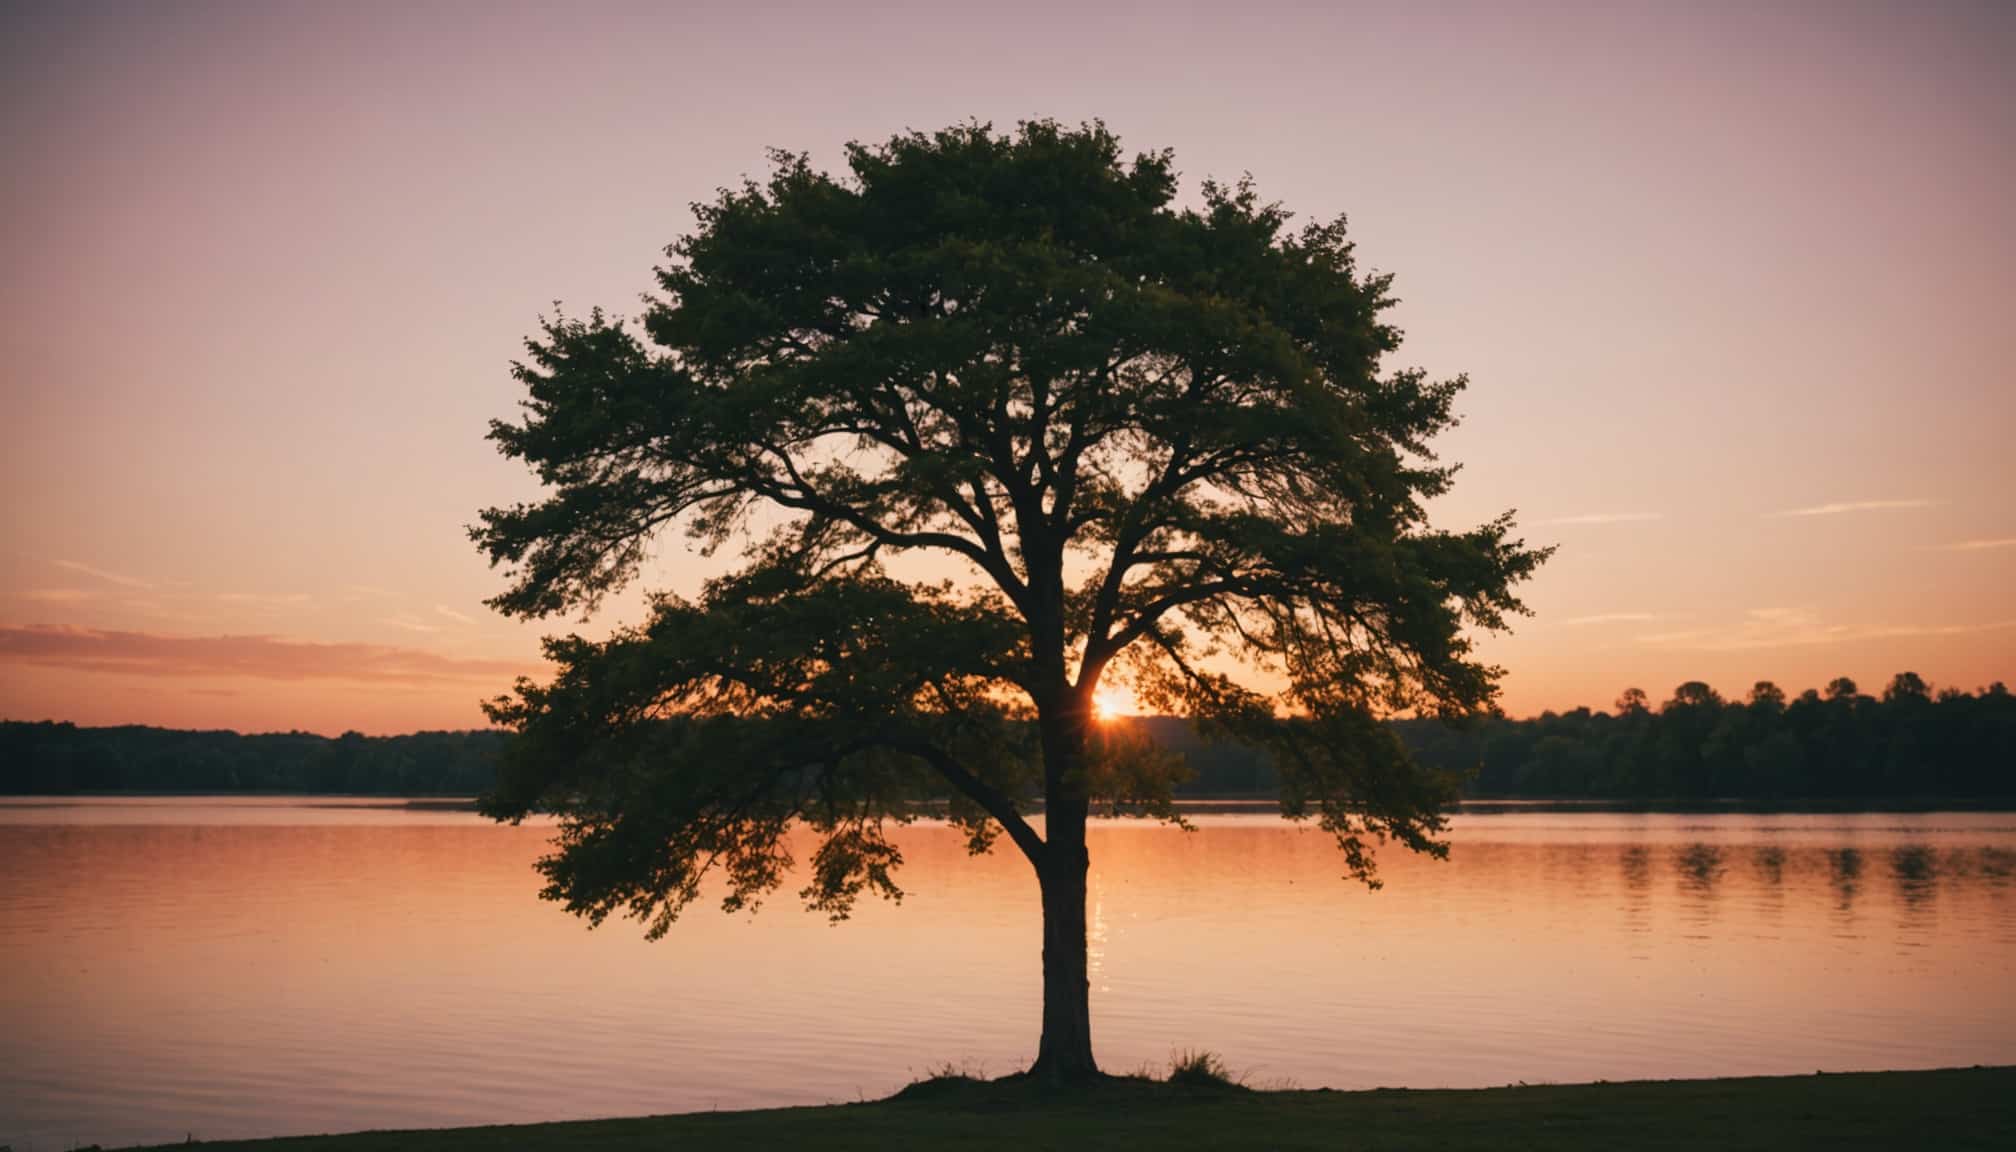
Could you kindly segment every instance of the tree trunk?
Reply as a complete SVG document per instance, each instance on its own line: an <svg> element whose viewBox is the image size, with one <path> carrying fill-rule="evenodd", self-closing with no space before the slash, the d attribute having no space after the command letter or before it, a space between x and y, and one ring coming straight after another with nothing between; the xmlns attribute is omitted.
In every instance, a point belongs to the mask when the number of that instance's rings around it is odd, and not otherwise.
<svg viewBox="0 0 2016 1152"><path fill-rule="evenodd" d="M1084 716L1071 714L1055 725L1045 723L1046 792L1044 861L1038 870L1043 908L1043 1022L1039 1053L1030 1074L1058 1086L1086 1081L1098 1075L1091 1042L1086 912L1089 859L1084 838L1088 806L1084 783Z"/></svg>
<svg viewBox="0 0 2016 1152"><path fill-rule="evenodd" d="M1082 1081L1098 1075L1091 1046L1088 956L1086 926L1087 858L1081 835L1073 852L1054 856L1041 878L1044 931L1043 956L1044 997L1042 1034L1033 1074L1049 1082L1061 1084ZM1049 851L1056 854L1061 845L1052 838Z"/></svg>

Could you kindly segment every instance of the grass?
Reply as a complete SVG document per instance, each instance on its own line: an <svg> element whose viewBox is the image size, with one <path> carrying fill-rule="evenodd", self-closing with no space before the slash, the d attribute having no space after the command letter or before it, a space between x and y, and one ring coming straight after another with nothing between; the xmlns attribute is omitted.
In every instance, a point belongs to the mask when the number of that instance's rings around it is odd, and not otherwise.
<svg viewBox="0 0 2016 1152"><path fill-rule="evenodd" d="M204 1147L262 1152L439 1152L759 1149L874 1150L901 1148L973 1150L1096 1149L1761 1149L2016 1148L2016 1067L1763 1078L1509 1087L1483 1090L1255 1091L1235 1083L1215 1055L1194 1053L1179 1059L1169 1078L1117 1077L1061 1094L1017 1077L986 1081L960 1072L916 1083L888 1100L848 1105L515 1126L366 1133L213 1144Z"/></svg>
<svg viewBox="0 0 2016 1152"><path fill-rule="evenodd" d="M1208 1051L1181 1051L1173 1055L1166 1083L1180 1089L1199 1090L1219 1090L1244 1087L1242 1078L1234 1075L1218 1054Z"/></svg>

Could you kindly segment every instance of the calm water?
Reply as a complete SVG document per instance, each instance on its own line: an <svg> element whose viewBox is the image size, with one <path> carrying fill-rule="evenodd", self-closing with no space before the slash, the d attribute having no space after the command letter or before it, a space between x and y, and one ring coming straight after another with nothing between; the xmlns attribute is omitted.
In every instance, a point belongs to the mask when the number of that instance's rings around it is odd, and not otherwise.
<svg viewBox="0 0 2016 1152"><path fill-rule="evenodd" d="M1010 853L968 860L949 829L919 825L902 836L911 893L900 908L873 904L837 928L781 898L753 918L697 909L655 946L624 921L595 932L535 896L544 828L499 828L458 812L413 812L342 801L0 801L0 1136L18 1152L105 1143L585 1117L844 1100L883 1094L946 1060L1001 1075L1032 1057L1038 1014L1038 908L1028 867ZM1386 853L1381 893L1345 883L1328 841L1264 816L1203 816L1195 833L1124 823L1094 829L1092 893L1095 1037L1106 1066L1127 1071L1191 1046L1214 1049L1262 1084L1416 1087L2016 1063L2016 814L1630 815L1534 812L1460 817L1448 863Z"/></svg>

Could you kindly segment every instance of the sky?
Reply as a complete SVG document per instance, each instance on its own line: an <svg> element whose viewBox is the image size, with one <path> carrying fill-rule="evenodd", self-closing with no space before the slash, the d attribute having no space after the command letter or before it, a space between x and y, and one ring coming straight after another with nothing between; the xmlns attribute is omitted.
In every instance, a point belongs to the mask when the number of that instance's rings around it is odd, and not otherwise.
<svg viewBox="0 0 2016 1152"><path fill-rule="evenodd" d="M1103 119L1131 150L1173 148L1186 185L1245 174L1304 219L1348 213L1363 265L1395 274L1403 364L1472 377L1441 453L1464 469L1434 521L1458 529L1516 508L1527 540L1560 548L1526 593L1534 615L1484 644L1513 715L1608 704L1628 685L1661 699L1690 678L1737 696L1764 677L1797 691L1848 674L1871 692L1901 669L1962 689L2016 678L2016 192L2016 4L1072 4L608 5L4 4L0 22L0 718L379 733L480 725L478 702L539 669L538 636L558 629L600 634L643 613L634 592L588 622L515 623L482 606L502 585L464 535L479 508L534 497L534 481L482 438L519 398L507 364L554 301L633 312L665 245L691 229L690 203L764 168L772 145L837 168L842 144L968 120ZM691 591L710 570L675 538L658 551L643 586Z"/></svg>

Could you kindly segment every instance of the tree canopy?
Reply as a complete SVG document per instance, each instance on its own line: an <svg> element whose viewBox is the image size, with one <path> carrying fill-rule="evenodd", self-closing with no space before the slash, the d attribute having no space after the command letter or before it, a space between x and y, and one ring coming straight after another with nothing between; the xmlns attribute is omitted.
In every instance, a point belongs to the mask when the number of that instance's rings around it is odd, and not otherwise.
<svg viewBox="0 0 2016 1152"><path fill-rule="evenodd" d="M620 909L662 931L716 870L733 908L776 888L790 865L785 830L799 820L820 831L805 899L838 915L864 890L893 895L900 854L885 834L925 773L950 782L977 850L1004 831L1038 870L1049 924L1079 920L1075 940L1046 934L1046 959L1076 950L1082 1006L1083 819L1093 807L1166 814L1172 775L1157 757L1099 731L1090 702L1102 678L1123 677L1142 703L1274 752L1285 812L1334 832L1351 872L1369 880L1377 840L1435 852L1449 780L1414 765L1382 716L1465 717L1490 710L1500 671L1475 659L1470 637L1521 610L1513 590L1545 557L1516 539L1509 515L1460 532L1431 528L1424 506L1453 480L1430 449L1464 383L1382 363L1399 346L1388 277L1360 272L1342 218L1299 226L1248 182L1203 184L1197 203L1183 207L1170 153L1126 155L1105 127L1032 122L1006 134L976 123L847 148L844 176L816 170L806 155L775 152L772 172L695 206L696 230L671 246L640 318L554 316L526 345L523 418L493 425L491 438L546 485L539 501L484 512L473 539L510 578L494 607L526 618L589 610L629 581L665 531L682 531L704 550L739 547L742 565L691 595L652 594L647 620L600 641L566 635L547 644L558 673L493 704L493 716L521 733L489 805L503 819L550 807L564 815L559 851L545 861L549 895L596 920ZM1072 1038L1070 1062L1090 1068L1089 1042Z"/></svg>

